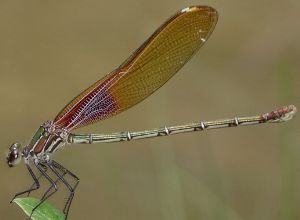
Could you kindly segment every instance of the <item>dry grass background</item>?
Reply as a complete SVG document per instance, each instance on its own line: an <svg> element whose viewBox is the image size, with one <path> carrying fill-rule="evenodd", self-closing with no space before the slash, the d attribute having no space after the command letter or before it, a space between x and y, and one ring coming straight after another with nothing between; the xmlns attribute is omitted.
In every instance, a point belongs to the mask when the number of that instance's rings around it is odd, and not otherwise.
<svg viewBox="0 0 300 220"><path fill-rule="evenodd" d="M299 1L258 0L248 1L229 0L225 1L156 1L139 1L135 0L121 1L2 1L0 3L0 88L1 108L0 112L1 152L5 151L14 140L26 144L40 124L48 119L52 119L63 106L83 89L116 67L152 33L157 27L178 9L191 5L210 5L218 10L220 17L216 29L207 43L191 61L165 86L141 104L113 118L80 130L82 132L108 132L144 129L187 122L253 114L271 110L276 107L292 103L300 107L300 62ZM70 146L55 155L55 159L77 174L81 179L70 213L70 219L116 219L182 220L187 219L274 220L299 219L300 187L300 160L299 117L288 123L236 128L125 143L105 144L89 146ZM25 219L24 215L16 206L8 204L11 196L32 184L24 165L10 170L6 165L4 155L0 166L0 219ZM62 206L65 193L63 189L50 202L59 208Z"/></svg>

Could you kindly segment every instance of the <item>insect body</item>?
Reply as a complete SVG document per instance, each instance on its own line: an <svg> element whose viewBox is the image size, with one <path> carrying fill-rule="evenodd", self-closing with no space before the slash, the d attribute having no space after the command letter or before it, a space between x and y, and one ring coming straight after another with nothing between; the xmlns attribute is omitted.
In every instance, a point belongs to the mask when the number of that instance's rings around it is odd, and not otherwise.
<svg viewBox="0 0 300 220"><path fill-rule="evenodd" d="M10 167L17 165L23 158L34 183L30 188L15 195L15 197L31 192L39 188L39 177L47 178L51 186L44 194L39 203L32 212L41 204L57 191L57 183L62 182L70 192L63 211L67 219L67 217L75 191L80 179L70 171L57 162L51 159L52 154L66 144L79 143L93 143L122 141L153 137L216 128L228 127L278 121L285 121L292 117L296 110L294 106L287 106L265 114L251 117L244 117L222 120L192 123L184 125L167 127L145 131L135 132L124 132L109 134L77 134L71 133L74 129L88 125L115 115L131 107L145 99L169 80L198 50L208 39L215 27L218 17L217 11L210 6L192 6L179 11L164 23L122 64L116 69L92 85L81 93L62 109L53 121L48 121L41 125L27 146L22 148L16 143L10 147L7 157L7 162ZM75 184L70 184L66 179L67 175L74 179ZM36 167L39 174L34 173L32 167ZM57 178L51 178L49 172L53 173Z"/></svg>

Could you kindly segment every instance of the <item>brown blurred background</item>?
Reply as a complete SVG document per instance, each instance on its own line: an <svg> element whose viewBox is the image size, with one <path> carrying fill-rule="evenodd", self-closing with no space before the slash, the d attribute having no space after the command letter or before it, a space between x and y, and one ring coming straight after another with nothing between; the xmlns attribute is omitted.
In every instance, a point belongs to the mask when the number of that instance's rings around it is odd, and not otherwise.
<svg viewBox="0 0 300 220"><path fill-rule="evenodd" d="M0 1L0 82L1 112L0 117L1 153L13 142L18 141L25 145L41 123L54 117L68 101L88 86L123 62L157 27L177 10L190 5L211 5L219 11L219 22L210 39L194 58L167 84L144 102L118 116L77 131L89 133L121 131L145 129L200 120L209 120L237 116L244 116L264 112L283 105L294 104L300 108L300 42L299 16L300 2L296 0L279 1L269 0L240 1L236 0L218 1L160 1L156 0L148 1L132 0L116 2L112 1L27 1ZM300 219L300 136L299 117L287 123L225 129L123 143L69 146L55 155L55 159L77 174L81 180L68 219L102 219L117 220L122 219L165 220L206 219L255 220ZM4 153L0 168L0 219L26 219L24 213L15 205L10 205L9 201L14 194L30 186L32 181L24 165L11 169L6 166ZM66 195L66 189L62 188L50 201L56 207L61 209Z"/></svg>

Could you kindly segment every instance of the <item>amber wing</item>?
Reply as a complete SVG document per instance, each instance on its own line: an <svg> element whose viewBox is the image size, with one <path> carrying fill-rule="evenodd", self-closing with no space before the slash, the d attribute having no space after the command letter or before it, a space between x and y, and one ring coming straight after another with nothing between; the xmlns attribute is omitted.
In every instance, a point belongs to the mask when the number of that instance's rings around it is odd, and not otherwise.
<svg viewBox="0 0 300 220"><path fill-rule="evenodd" d="M150 95L170 79L195 53L205 42L212 32L217 22L218 16L216 9L206 6L194 6L183 9L170 18L159 28L118 68L88 88L71 101L56 117L54 121L56 127L63 128L70 130L87 125L112 116L127 109L140 102Z"/></svg>

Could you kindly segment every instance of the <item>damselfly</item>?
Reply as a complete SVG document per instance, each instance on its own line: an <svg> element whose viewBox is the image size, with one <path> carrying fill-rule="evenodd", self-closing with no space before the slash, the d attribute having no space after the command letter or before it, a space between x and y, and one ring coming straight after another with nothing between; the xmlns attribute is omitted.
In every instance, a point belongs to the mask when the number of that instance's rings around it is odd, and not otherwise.
<svg viewBox="0 0 300 220"><path fill-rule="evenodd" d="M169 80L198 50L207 40L214 29L218 19L217 11L211 7L205 6L192 6L179 11L164 23L120 66L85 90L64 107L52 121L47 121L40 126L30 142L23 148L17 143L10 146L6 161L10 167L17 165L23 158L34 183L29 189L16 194L14 198L23 194L27 194L40 188L39 180L42 176L52 185L43 195L38 205L33 209L32 214L36 208L56 192L58 182L64 184L70 192L62 212L67 217L79 179L76 175L55 161L51 159L52 154L66 144L79 143L90 144L94 143L128 141L138 139L170 135L175 134L216 128L233 127L240 125L249 125L270 122L282 122L290 119L297 110L293 105L280 108L274 111L256 116L248 117L237 117L230 119L193 123L177 126L166 127L150 130L134 132L124 132L108 134L79 134L71 133L74 129L88 125L115 115L131 107L145 99ZM67 175L74 180L74 184L70 184L66 179ZM37 174L32 170L35 166Z"/></svg>

